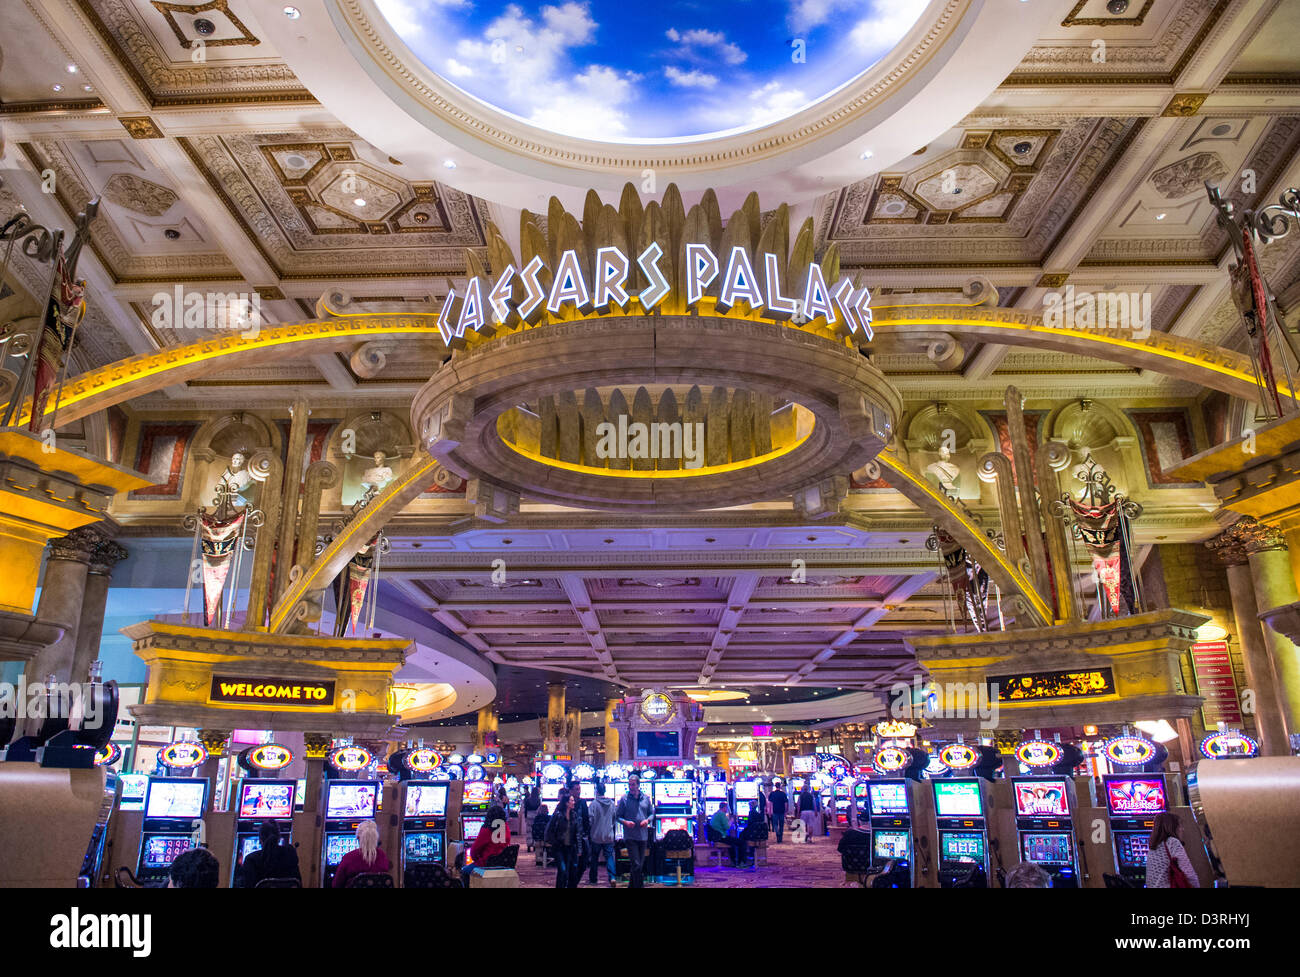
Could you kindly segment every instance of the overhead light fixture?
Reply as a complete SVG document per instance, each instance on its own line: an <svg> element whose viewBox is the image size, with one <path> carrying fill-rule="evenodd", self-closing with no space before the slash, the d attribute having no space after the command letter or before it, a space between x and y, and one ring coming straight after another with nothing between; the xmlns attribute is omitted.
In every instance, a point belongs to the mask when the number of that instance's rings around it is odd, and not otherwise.
<svg viewBox="0 0 1300 977"><path fill-rule="evenodd" d="M64 86L60 84L55 84L52 86L52 90L57 93L64 91Z"/></svg>
<svg viewBox="0 0 1300 977"><path fill-rule="evenodd" d="M872 158L874 154L871 150L864 150L860 155L860 159L865 160Z"/></svg>
<svg viewBox="0 0 1300 977"><path fill-rule="evenodd" d="M452 159L446 159L443 163L444 168L449 169L455 169L457 165L456 161Z"/></svg>
<svg viewBox="0 0 1300 977"><path fill-rule="evenodd" d="M1167 214L1162 212L1156 215L1156 220L1161 221L1166 218Z"/></svg>
<svg viewBox="0 0 1300 977"><path fill-rule="evenodd" d="M1197 628L1196 635L1198 641L1216 641L1225 639L1228 635L1227 630L1217 623L1212 622L1208 622Z"/></svg>
<svg viewBox="0 0 1300 977"><path fill-rule="evenodd" d="M301 15L299 9L290 5L288 5L283 8L283 12L285 16L292 20L298 19Z"/></svg>
<svg viewBox="0 0 1300 977"><path fill-rule="evenodd" d="M67 65L66 69L68 73L73 74L77 73L78 69L77 65L71 63Z"/></svg>
<svg viewBox="0 0 1300 977"><path fill-rule="evenodd" d="M1176 739L1178 735L1175 729L1165 720L1157 720L1155 721L1138 721L1134 723L1137 728L1148 735L1157 742L1164 743Z"/></svg>
<svg viewBox="0 0 1300 977"><path fill-rule="evenodd" d="M356 207L362 207L366 206L367 201L363 198L355 198L353 202Z"/></svg>

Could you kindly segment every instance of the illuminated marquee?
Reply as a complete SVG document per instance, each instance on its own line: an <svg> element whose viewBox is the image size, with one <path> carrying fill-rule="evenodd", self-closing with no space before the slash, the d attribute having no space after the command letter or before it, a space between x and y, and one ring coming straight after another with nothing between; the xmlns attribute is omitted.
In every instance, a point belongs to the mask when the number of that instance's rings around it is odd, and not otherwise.
<svg viewBox="0 0 1300 977"><path fill-rule="evenodd" d="M327 756L328 763L339 771L352 772L364 770L374 762L374 757L371 752L363 748L355 746L343 746L332 750Z"/></svg>
<svg viewBox="0 0 1300 977"><path fill-rule="evenodd" d="M490 334L513 318L535 325L544 312L559 315L567 303L577 310L603 315L616 306L625 312L634 299L645 314L657 308L673 291L662 265L666 255L658 243L652 243L637 256L635 264L649 284L639 292L630 295L626 285L633 265L626 253L614 246L596 250L592 279L589 283L576 250L562 252L548 293L538 276L548 269L540 256L535 256L521 269L508 264L491 283L477 276L468 280L463 297L450 289L437 323L444 342L450 344L470 332ZM831 285L818 265L812 263L788 296L781 291L780 261L775 253L761 253L752 260L746 248L738 245L720 259L706 243L685 244L684 292L687 309L695 309L708 295L715 297L718 312L745 308L771 321L786 321L800 314L811 320L820 319L843 334L873 338L870 290L842 277ZM525 294L517 304L512 297L519 286Z"/></svg>
<svg viewBox="0 0 1300 977"><path fill-rule="evenodd" d="M1255 739L1239 731L1229 731L1220 733L1212 733L1203 738L1199 746L1201 754L1208 759L1252 758L1258 755L1259 745Z"/></svg>
<svg viewBox="0 0 1300 977"><path fill-rule="evenodd" d="M411 750L403 759L402 763L409 771L419 773L433 773L442 763L442 757L437 751L424 747Z"/></svg>
<svg viewBox="0 0 1300 977"><path fill-rule="evenodd" d="M188 741L178 741L168 745L159 752L159 762L170 769L193 769L203 764L208 757L207 751L200 743Z"/></svg>
<svg viewBox="0 0 1300 977"><path fill-rule="evenodd" d="M887 747L877 751L873 758L873 766L879 772L885 774L896 773L907 768L912 763L912 756L906 751L893 747Z"/></svg>
<svg viewBox="0 0 1300 977"><path fill-rule="evenodd" d="M1031 767L1052 767L1061 760L1062 754L1060 746L1054 742L1043 740L1029 740L1021 743L1015 753L1018 760L1025 765Z"/></svg>
<svg viewBox="0 0 1300 977"><path fill-rule="evenodd" d="M1015 702L1045 699L1079 698L1104 696L1116 694L1112 669L1105 667L1091 670L1024 673L1001 676L988 676L990 701Z"/></svg>
<svg viewBox="0 0 1300 977"><path fill-rule="evenodd" d="M941 749L938 754L938 761L949 769L958 770L964 770L975 766L979 759L979 753L969 746L964 744L949 744Z"/></svg>
<svg viewBox="0 0 1300 977"><path fill-rule="evenodd" d="M95 766L108 766L113 764L121 757L122 753L121 747L114 743L109 743L95 752L94 759Z"/></svg>
<svg viewBox="0 0 1300 977"><path fill-rule="evenodd" d="M1156 747L1153 741L1144 737L1130 735L1116 737L1107 741L1104 748L1105 755L1116 765L1125 766L1142 766L1152 760L1156 753Z"/></svg>
<svg viewBox="0 0 1300 977"><path fill-rule="evenodd" d="M335 682L331 680L308 682L285 681L272 679L265 680L213 675L209 699L213 703L285 705L293 706L325 707L334 705Z"/></svg>
<svg viewBox="0 0 1300 977"><path fill-rule="evenodd" d="M264 744L251 751L248 756L248 762L254 767L261 770L273 771L282 769L288 766L293 760L293 753L287 748L278 744Z"/></svg>

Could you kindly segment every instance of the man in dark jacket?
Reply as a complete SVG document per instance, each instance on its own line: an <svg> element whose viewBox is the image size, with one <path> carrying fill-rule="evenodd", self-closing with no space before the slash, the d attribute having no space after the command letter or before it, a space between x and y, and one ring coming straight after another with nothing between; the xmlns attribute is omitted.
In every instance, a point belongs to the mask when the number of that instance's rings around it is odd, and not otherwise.
<svg viewBox="0 0 1300 977"><path fill-rule="evenodd" d="M772 809L771 818L771 825L775 832L777 844L781 843L785 826L785 818L788 805L788 800L784 787L774 786L768 798Z"/></svg>
<svg viewBox="0 0 1300 977"><path fill-rule="evenodd" d="M253 888L262 880L274 878L295 878L301 883L300 868L296 849L289 845L281 844L280 827L273 821L263 821L259 831L261 848L246 856L238 873L240 887Z"/></svg>
<svg viewBox="0 0 1300 977"><path fill-rule="evenodd" d="M641 792L639 778L635 773L628 777L628 791L619 801L614 816L623 828L624 840L628 850L630 862L630 888L643 888L642 868L651 834L654 815L654 807L651 798Z"/></svg>

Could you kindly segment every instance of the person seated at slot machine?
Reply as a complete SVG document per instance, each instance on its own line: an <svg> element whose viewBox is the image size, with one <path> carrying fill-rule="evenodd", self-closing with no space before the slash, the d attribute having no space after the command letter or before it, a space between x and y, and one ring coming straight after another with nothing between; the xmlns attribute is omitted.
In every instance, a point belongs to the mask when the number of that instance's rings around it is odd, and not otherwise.
<svg viewBox="0 0 1300 977"><path fill-rule="evenodd" d="M1051 877L1046 871L1036 864L1031 862L1021 862L1006 878L1006 888L1040 888L1045 889L1051 887Z"/></svg>
<svg viewBox="0 0 1300 977"><path fill-rule="evenodd" d="M511 835L504 807L494 804L487 812L485 820L469 850L469 857L461 870L463 883L467 889L474 866L489 868L493 866L493 859L500 855L511 845Z"/></svg>
<svg viewBox="0 0 1300 977"><path fill-rule="evenodd" d="M724 801L710 820L707 829L708 838L711 843L725 846L729 849L731 866L735 867L743 862L745 847L745 842L734 836L735 821L730 812L728 805Z"/></svg>
<svg viewBox="0 0 1300 977"><path fill-rule="evenodd" d="M295 878L301 885L301 874L297 852L294 846L283 844L278 824L268 820L260 824L259 835L261 847L247 855L235 873L235 887L252 888L265 879Z"/></svg>
<svg viewBox="0 0 1300 977"><path fill-rule="evenodd" d="M192 848L176 857L169 870L168 888L195 888L214 889L218 887L219 873L219 861L205 848Z"/></svg>
<svg viewBox="0 0 1300 977"><path fill-rule="evenodd" d="M391 871L391 864L387 856L379 846L379 831L376 822L372 820L361 821L356 830L356 835L359 847L348 852L340 861L334 872L332 887L343 888L354 878L359 875L374 873L387 873Z"/></svg>

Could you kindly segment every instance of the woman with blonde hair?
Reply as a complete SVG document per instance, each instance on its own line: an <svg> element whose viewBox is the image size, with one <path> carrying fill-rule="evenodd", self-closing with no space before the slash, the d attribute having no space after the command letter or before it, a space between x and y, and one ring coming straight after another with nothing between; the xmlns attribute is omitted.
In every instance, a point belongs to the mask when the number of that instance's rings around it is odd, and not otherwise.
<svg viewBox="0 0 1300 977"><path fill-rule="evenodd" d="M387 856L379 846L379 830L375 821L367 819L358 825L356 835L359 847L348 852L341 860L335 870L332 883L334 888L346 887L357 875L375 873L387 873L391 871L391 864Z"/></svg>

